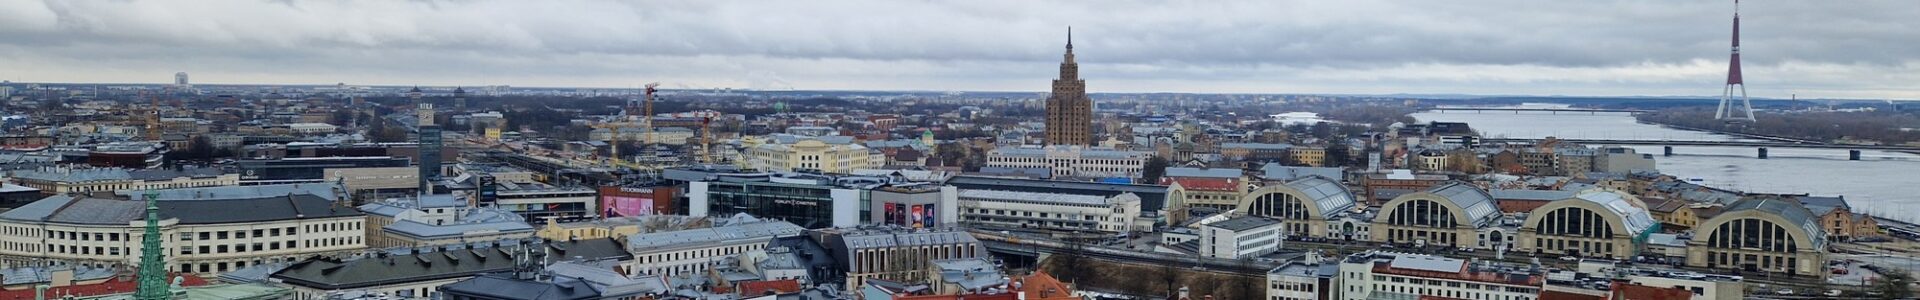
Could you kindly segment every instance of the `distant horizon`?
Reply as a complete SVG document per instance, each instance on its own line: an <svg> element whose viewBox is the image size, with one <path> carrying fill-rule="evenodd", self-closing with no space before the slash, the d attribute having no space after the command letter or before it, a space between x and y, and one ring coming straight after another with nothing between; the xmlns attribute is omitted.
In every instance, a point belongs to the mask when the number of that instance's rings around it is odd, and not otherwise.
<svg viewBox="0 0 1920 300"><path fill-rule="evenodd" d="M792 2L635 2L573 1L345 2L300 0L224 0L216 5L182 5L167 0L0 2L0 79L53 82L170 82L175 72L188 72L196 82L353 82L404 85L491 82L530 86L633 88L655 81L672 90L735 87L757 90L1045 91L1057 74L1070 26L1081 77L1095 93L1583 95L1605 97L1656 95L1720 96L1729 71L1735 5L1732 1L1658 2L1613 0L1565 2L1499 0L1429 1L1346 1L1072 2L988 0L968 3L856 0ZM1823 99L1920 99L1920 29L1909 0L1861 0L1840 2L1753 2L1739 7L1741 68L1749 95L1779 100L1794 94Z"/></svg>
<svg viewBox="0 0 1920 300"><path fill-rule="evenodd" d="M1088 91L1089 95L1189 94L1194 95L1296 95L1358 97L1401 97L1431 100L1464 100L1517 97L1619 99L1675 100L1719 100L1720 96L1654 95L1556 95L1510 94L1431 93L1271 93L1203 92L1164 91L1160 92L1108 92ZM737 92L877 92L924 93L1022 93L1041 94L1047 91L941 90L892 89L818 89L762 90L720 87L716 88L657 88L661 91L709 91L725 89ZM494 84L484 85L370 84L364 85L346 84L355 87L400 88L416 87L440 89L445 88L476 88L496 86L505 86L515 89L590 89L613 90L639 90L639 87L545 86L525 86ZM7 81L13 84L95 85L104 86L165 86L173 83L78 82ZM1819 98L1782 98L1753 96L1749 98L1756 101L1814 101L1818 100L1841 101L1894 101L1899 102L1920 101L1920 99ZM338 82L331 84L282 84L260 83L193 83L191 85L275 87L327 87L342 84Z"/></svg>

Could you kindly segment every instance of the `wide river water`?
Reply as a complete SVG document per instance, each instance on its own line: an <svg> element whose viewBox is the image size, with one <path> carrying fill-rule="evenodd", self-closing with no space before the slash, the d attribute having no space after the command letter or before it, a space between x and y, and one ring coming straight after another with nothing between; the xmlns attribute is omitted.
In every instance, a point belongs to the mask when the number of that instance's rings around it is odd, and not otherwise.
<svg viewBox="0 0 1920 300"><path fill-rule="evenodd" d="M1847 150L1811 149L1769 149L1769 159L1758 159L1754 148L1730 147L1675 147L1675 156L1661 156L1662 146L1630 146L1640 152L1655 155L1656 166L1661 172L1715 187L1765 193L1798 193L1845 196L1856 211L1908 222L1920 221L1920 155L1894 152L1865 151L1861 161L1849 161ZM1537 138L1549 137L1592 139L1650 140L1736 140L1736 137L1638 123L1631 115L1624 113L1584 113L1510 112L1432 111L1412 114L1419 121L1465 122L1488 137ZM1565 107L1557 104L1528 104L1520 107Z"/></svg>

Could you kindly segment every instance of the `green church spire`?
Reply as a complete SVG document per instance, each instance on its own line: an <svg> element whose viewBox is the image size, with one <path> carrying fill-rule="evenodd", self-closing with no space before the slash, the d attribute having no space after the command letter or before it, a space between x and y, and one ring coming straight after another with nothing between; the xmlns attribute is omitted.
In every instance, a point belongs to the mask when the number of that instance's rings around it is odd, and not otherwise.
<svg viewBox="0 0 1920 300"><path fill-rule="evenodd" d="M139 300L158 300L171 299L172 295L167 277L166 264L164 258L165 251L161 246L162 238L159 226L160 218L158 212L157 202L158 193L149 189L144 195L147 206L146 211L146 225L142 240L142 254L137 273L137 287L134 297Z"/></svg>

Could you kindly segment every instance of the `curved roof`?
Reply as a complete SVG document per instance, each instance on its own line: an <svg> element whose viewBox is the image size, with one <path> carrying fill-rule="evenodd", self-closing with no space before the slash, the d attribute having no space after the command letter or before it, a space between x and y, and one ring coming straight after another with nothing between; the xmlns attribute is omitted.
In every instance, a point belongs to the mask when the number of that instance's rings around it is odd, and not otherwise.
<svg viewBox="0 0 1920 300"><path fill-rule="evenodd" d="M1482 189L1460 182L1449 182L1430 189L1425 192L1439 196L1460 207L1467 218L1476 227L1484 227L1497 219L1499 215L1497 206L1493 197Z"/></svg>
<svg viewBox="0 0 1920 300"><path fill-rule="evenodd" d="M1732 203L1723 210L1720 216L1731 216L1736 212L1753 210L1782 217L1793 224L1781 224L1786 227L1801 229L1807 233L1814 249L1823 249L1827 240L1825 231L1819 226L1817 217L1801 204L1790 200L1767 198L1750 198Z"/></svg>
<svg viewBox="0 0 1920 300"><path fill-rule="evenodd" d="M1285 185L1299 191L1314 202L1324 215L1333 216L1353 209L1356 205L1352 193L1343 185L1335 180L1316 175L1306 177L1288 182Z"/></svg>
<svg viewBox="0 0 1920 300"><path fill-rule="evenodd" d="M1656 223L1652 218L1645 204L1629 198L1625 195L1619 193L1600 190L1586 190L1566 200L1569 201L1582 201L1591 202L1607 209L1608 212L1620 217L1626 229L1626 233L1636 236L1641 233L1651 229Z"/></svg>

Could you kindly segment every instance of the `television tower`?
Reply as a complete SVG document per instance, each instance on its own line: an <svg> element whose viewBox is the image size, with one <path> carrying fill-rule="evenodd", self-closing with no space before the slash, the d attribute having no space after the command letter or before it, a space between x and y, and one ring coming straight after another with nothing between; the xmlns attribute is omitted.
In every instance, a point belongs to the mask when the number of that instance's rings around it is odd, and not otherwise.
<svg viewBox="0 0 1920 300"><path fill-rule="evenodd" d="M1743 80L1740 65L1739 28L1738 0L1735 0L1735 12L1733 20L1732 43L1729 72L1723 94L1718 106L1715 117L1717 120L1754 122L1755 120L1752 106L1747 94ZM1735 100L1734 95L1736 84L1738 87L1739 97ZM1734 101L1740 102L1736 105Z"/></svg>

